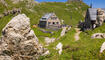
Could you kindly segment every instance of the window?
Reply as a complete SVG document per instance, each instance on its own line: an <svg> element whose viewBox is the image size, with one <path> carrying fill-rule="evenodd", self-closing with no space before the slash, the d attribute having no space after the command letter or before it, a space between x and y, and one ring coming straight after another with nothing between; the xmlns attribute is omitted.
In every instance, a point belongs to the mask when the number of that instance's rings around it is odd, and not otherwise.
<svg viewBox="0 0 105 60"><path fill-rule="evenodd" d="M55 24L55 22L52 23Z"/></svg>
<svg viewBox="0 0 105 60"><path fill-rule="evenodd" d="M58 18L56 17L51 17L52 20L56 20Z"/></svg>
<svg viewBox="0 0 105 60"><path fill-rule="evenodd" d="M59 22L56 22L56 24L59 24Z"/></svg>
<svg viewBox="0 0 105 60"><path fill-rule="evenodd" d="M42 20L46 20L46 18L42 18Z"/></svg>
<svg viewBox="0 0 105 60"><path fill-rule="evenodd" d="M48 24L51 24L51 22L48 22Z"/></svg>

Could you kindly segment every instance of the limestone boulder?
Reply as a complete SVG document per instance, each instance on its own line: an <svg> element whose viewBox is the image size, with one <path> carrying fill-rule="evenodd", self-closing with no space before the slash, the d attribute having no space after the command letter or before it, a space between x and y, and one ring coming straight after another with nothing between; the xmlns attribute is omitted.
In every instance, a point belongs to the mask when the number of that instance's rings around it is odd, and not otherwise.
<svg viewBox="0 0 105 60"><path fill-rule="evenodd" d="M54 38L45 37L45 43L48 45L54 42L55 42L56 39Z"/></svg>
<svg viewBox="0 0 105 60"><path fill-rule="evenodd" d="M97 8L97 18L99 26L101 26L105 20L104 16L105 18L105 11L99 8L98 10Z"/></svg>
<svg viewBox="0 0 105 60"><path fill-rule="evenodd" d="M95 39L96 38L100 39L105 38L105 33L96 33L92 35L91 38Z"/></svg>
<svg viewBox="0 0 105 60"><path fill-rule="evenodd" d="M100 49L100 53L102 53L105 49L105 42L104 42L101 47Z"/></svg>
<svg viewBox="0 0 105 60"><path fill-rule="evenodd" d="M13 59L9 56L0 56L0 60L11 60Z"/></svg>
<svg viewBox="0 0 105 60"><path fill-rule="evenodd" d="M30 19L24 14L20 14L15 17L3 28L2 32L2 36L0 42L0 57L2 56L6 57L4 56L8 56L13 60L34 60L38 59L38 57L42 55L44 51L44 49L40 43L39 45L38 39L34 33L34 32L35 31L31 30L30 25Z"/></svg>
<svg viewBox="0 0 105 60"><path fill-rule="evenodd" d="M62 27L62 30L60 35L61 37L65 35L67 27Z"/></svg>
<svg viewBox="0 0 105 60"><path fill-rule="evenodd" d="M60 56L62 53L63 44L60 42L59 42L56 47L56 50L60 50L58 52Z"/></svg>

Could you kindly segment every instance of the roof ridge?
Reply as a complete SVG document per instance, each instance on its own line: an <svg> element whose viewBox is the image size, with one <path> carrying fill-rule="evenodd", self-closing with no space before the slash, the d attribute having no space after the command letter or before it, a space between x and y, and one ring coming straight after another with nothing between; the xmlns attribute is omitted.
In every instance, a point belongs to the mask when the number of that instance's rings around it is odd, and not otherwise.
<svg viewBox="0 0 105 60"><path fill-rule="evenodd" d="M47 20L54 14L56 13L47 13L45 14L43 15L45 16L41 16L43 17L39 20L43 20L41 19L43 18L47 18L45 19Z"/></svg>

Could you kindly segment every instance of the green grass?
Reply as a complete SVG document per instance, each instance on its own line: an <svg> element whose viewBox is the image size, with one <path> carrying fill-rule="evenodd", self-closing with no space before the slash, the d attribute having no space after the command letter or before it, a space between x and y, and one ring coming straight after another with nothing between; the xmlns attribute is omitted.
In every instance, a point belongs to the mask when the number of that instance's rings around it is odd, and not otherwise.
<svg viewBox="0 0 105 60"><path fill-rule="evenodd" d="M3 32L2 31L2 30L8 22L12 19L13 15L8 15L10 16L5 16L4 18L0 19L0 32ZM1 37L1 33L0 34Z"/></svg>
<svg viewBox="0 0 105 60"><path fill-rule="evenodd" d="M93 39L91 38L92 34L97 33L104 33L105 32L104 27L105 29L105 24L102 25L104 26L99 27L94 30L83 32L80 34L80 40L76 41L75 42L74 35L76 33L73 27L71 30L72 31L70 31L63 37L59 40L54 43L53 43L48 47L47 47L50 51L51 53L52 54L44 57L40 57L44 59L41 60L50 60L48 59L53 60L72 60L70 59L75 60L105 60L105 53L102 53L102 54L99 52L101 47L102 43L105 42L105 39ZM54 49L52 48L56 47L56 46L60 41L63 45L63 50L62 55L58 55L57 51ZM70 47L65 49L66 46L68 46Z"/></svg>
<svg viewBox="0 0 105 60"><path fill-rule="evenodd" d="M7 7L3 6L5 5L0 4L0 13L3 13L5 9L6 10L10 10L14 8L14 7L17 8L21 8L22 9L22 13L24 13L29 17L31 21L29 22L31 22L31 26L35 24L38 24L40 19L45 13L49 13L53 12L56 13L56 14L61 21L63 19L65 23L66 24L70 25L75 26L78 22L79 21L84 19L83 15L83 11L84 13L88 7L87 5L81 2L81 4L77 2L69 4L68 3L56 2L51 2L53 3L49 2L39 4L32 8L34 12L31 12L25 5L27 4L23 2L21 2L17 4L12 4L11 1L7 0L5 1L7 2L9 6ZM11 19L9 17L6 19ZM76 10L77 7L78 10ZM71 18L72 15L72 20ZM2 20L1 18L0 20ZM0 23L2 23L1 21ZM1 27L0 29L2 29Z"/></svg>
<svg viewBox="0 0 105 60"><path fill-rule="evenodd" d="M82 14L85 10L86 12L86 9L89 7L87 5L81 2L81 4L77 2L69 4L68 3L56 2L50 2L52 3L48 2L50 3L43 3L37 6L34 7L36 8L34 8L38 15L40 15L40 17L46 13L51 13L52 12L56 13L56 15L60 18L58 19L63 20L66 22L64 23L70 25L75 26L78 22L79 21L84 19L84 18ZM79 7L80 7L80 8L79 9ZM77 9L79 10L76 10Z"/></svg>
<svg viewBox="0 0 105 60"><path fill-rule="evenodd" d="M41 17L46 13L54 12L59 18L61 20L63 19L65 24L72 25L73 27L66 35L62 37L58 40L51 44L47 47L45 47L49 49L51 54L47 56L40 57L39 60L72 60L70 59L75 60L105 60L105 53L100 54L100 52L99 54L100 48L102 44L105 40L105 39L91 39L91 35L95 33L105 33L105 24L102 25L104 26L99 27L94 30L86 31L87 32L82 32L80 35L80 39L79 41L75 41L74 36L74 35L76 32L74 28L78 23L78 21L83 20L84 20L83 13L86 12L87 8L89 8L86 4L81 2L81 4L77 2L73 2L69 4L68 3L58 2L48 2L39 4L32 8L35 11L31 12L28 8L26 8L25 4L27 3L20 2L22 3L15 4L11 4L11 1L7 0L6 1L8 2L9 6L10 7L5 8L5 6L0 3L0 14L4 12L5 9L10 10L15 7L18 8L22 8L22 13L26 14L30 19L31 27L33 26L31 25L38 24ZM54 33L55 34L45 33L41 32L40 29L42 28L32 28L34 31L37 37L39 38L39 42L43 44L44 45L45 45L44 38L44 37L48 37L53 38L51 37L58 38L60 35L61 29L57 31L53 31ZM0 32L2 32L2 30L5 26L12 18L13 17L17 15L18 14L14 15L10 14L12 15L6 16L4 18L0 19ZM57 51L54 49L52 48L56 47L56 46L60 41L63 45L63 50L62 55L59 55ZM50 30L49 30L47 31L52 31ZM71 18L72 15L72 20ZM66 48L67 47L69 48Z"/></svg>
<svg viewBox="0 0 105 60"><path fill-rule="evenodd" d="M67 60L71 58L72 57L71 54L72 51L67 50L69 49L63 50L63 51L62 55L59 55L57 51L54 49L59 42L61 42L65 48L65 46L70 46L72 49L71 44L74 48L75 47L74 44L75 42L73 36L74 38L75 30L73 28L72 30L68 32L65 36L60 38L61 39L51 44L49 44L51 45L47 47L50 51L51 53L52 54L44 57L41 57L40 60L43 58L43 60ZM70 54L69 55L69 53L70 53Z"/></svg>

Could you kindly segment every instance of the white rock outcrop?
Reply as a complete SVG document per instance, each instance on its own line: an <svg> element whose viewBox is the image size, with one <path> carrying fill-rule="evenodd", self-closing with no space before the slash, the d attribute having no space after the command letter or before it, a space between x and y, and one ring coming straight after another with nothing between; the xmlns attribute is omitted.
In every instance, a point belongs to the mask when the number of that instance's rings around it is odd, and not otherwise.
<svg viewBox="0 0 105 60"><path fill-rule="evenodd" d="M58 43L56 47L56 50L60 50L58 52L60 56L62 54L62 50L63 44L62 43Z"/></svg>
<svg viewBox="0 0 105 60"><path fill-rule="evenodd" d="M105 11L99 8L97 10L97 23L100 27L102 25L105 20Z"/></svg>
<svg viewBox="0 0 105 60"><path fill-rule="evenodd" d="M71 25L70 27L69 25L67 30L68 32L71 28Z"/></svg>
<svg viewBox="0 0 105 60"><path fill-rule="evenodd" d="M105 49L105 42L104 42L101 47L100 52L101 54Z"/></svg>
<svg viewBox="0 0 105 60"><path fill-rule="evenodd" d="M91 38L95 39L96 38L100 39L105 38L105 33L96 33L92 35Z"/></svg>
<svg viewBox="0 0 105 60"><path fill-rule="evenodd" d="M15 17L3 28L2 33L2 37L0 41L0 60L2 56L3 57L9 57L9 59L2 59L5 60L34 60L38 59L39 56L41 56L42 52L43 54L44 48L38 43L38 39L34 33L34 32L35 31L31 30L30 25L30 19L24 14L20 14Z"/></svg>
<svg viewBox="0 0 105 60"><path fill-rule="evenodd" d="M44 56L51 54L50 53L50 51L48 49L46 52L41 55Z"/></svg>
<svg viewBox="0 0 105 60"><path fill-rule="evenodd" d="M60 35L61 37L65 35L67 27L62 27L62 30Z"/></svg>
<svg viewBox="0 0 105 60"><path fill-rule="evenodd" d="M48 45L54 42L55 42L55 38L53 38L45 37L45 43Z"/></svg>

